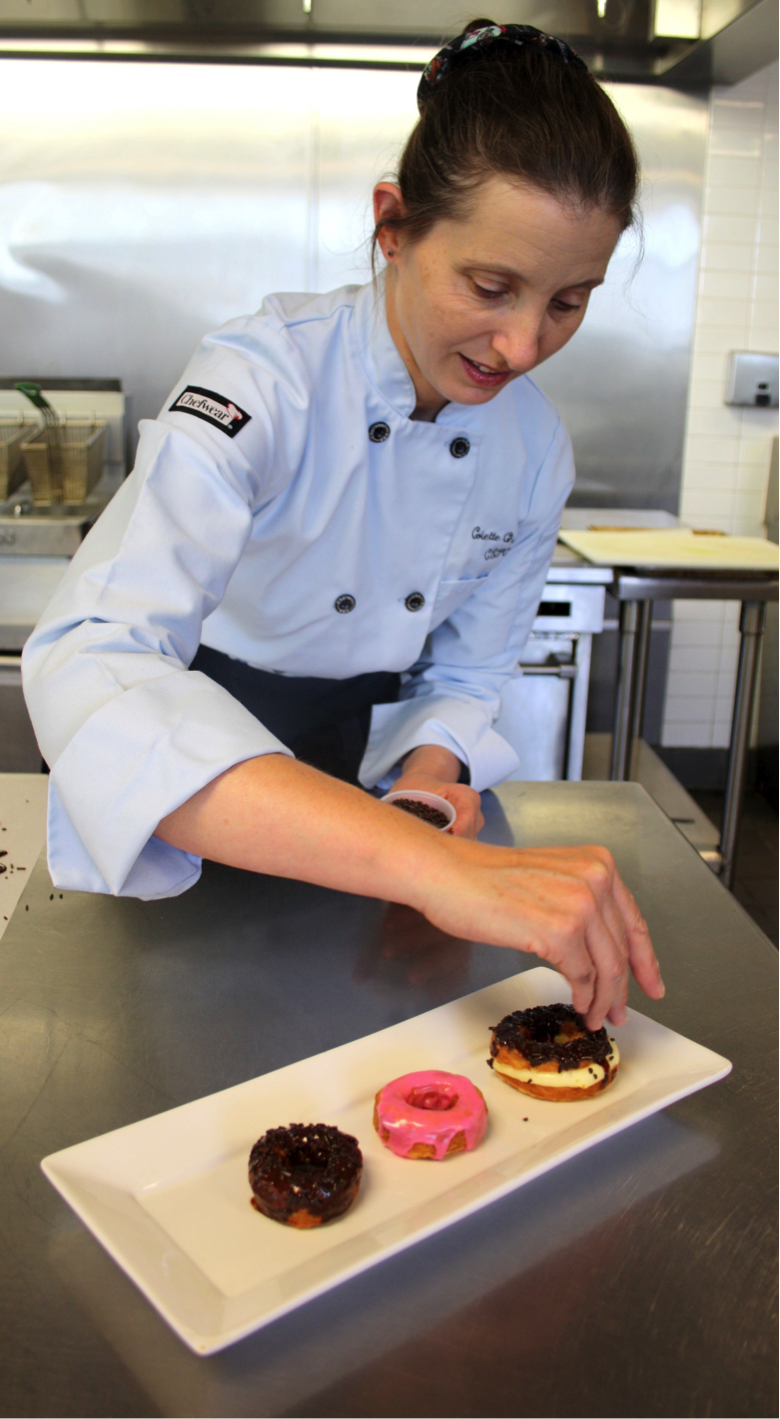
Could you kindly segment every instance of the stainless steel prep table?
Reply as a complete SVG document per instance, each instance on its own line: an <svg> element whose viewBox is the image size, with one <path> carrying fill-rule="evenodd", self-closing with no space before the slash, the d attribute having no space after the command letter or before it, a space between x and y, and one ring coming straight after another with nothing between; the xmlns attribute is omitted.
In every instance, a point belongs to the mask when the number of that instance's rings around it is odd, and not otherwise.
<svg viewBox="0 0 780 1419"><path fill-rule="evenodd" d="M532 957L441 938L411 913L372 901L208 865L198 886L178 899L150 903L54 893L41 860L0 945L0 1018L2 1181L0 1212L0 1412L11 1415L760 1415L776 1413L775 1330L771 1315L775 1260L775 1159L774 1049L776 952L694 851L636 783L509 784L485 798L489 840L525 844L600 841L610 846L650 921L669 992L658 1006L634 995L638 1008L735 1060L732 1076L555 1170L493 1206L317 1300L222 1354L202 1361L185 1350L43 1179L37 1163L47 1153L396 1022L537 963Z"/></svg>
<svg viewBox="0 0 780 1419"><path fill-rule="evenodd" d="M726 779L719 870L724 886L732 887L741 810L747 773L748 747L760 670L761 648L765 627L767 603L778 601L778 573L751 573L643 568L617 568L611 590L620 606L620 642L610 778L619 782L629 777L632 746L640 737L644 711L653 602L683 599L741 601L740 643Z"/></svg>

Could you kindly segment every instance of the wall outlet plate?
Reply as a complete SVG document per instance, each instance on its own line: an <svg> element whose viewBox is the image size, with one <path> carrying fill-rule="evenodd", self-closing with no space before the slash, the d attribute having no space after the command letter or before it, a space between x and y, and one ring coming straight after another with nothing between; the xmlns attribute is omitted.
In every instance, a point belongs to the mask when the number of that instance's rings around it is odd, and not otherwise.
<svg viewBox="0 0 780 1419"><path fill-rule="evenodd" d="M742 352L731 352L729 356L726 397L726 405L778 408L778 355Z"/></svg>

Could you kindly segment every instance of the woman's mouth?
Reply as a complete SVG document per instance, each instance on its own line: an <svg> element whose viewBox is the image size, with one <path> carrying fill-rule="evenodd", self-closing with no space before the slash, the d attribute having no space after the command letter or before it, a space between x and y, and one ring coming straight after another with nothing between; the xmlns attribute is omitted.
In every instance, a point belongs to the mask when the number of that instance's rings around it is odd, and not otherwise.
<svg viewBox="0 0 780 1419"><path fill-rule="evenodd" d="M511 371L507 370L500 371L479 363L459 353L459 357L466 375L473 384L481 388L487 388L494 389L499 387L510 377Z"/></svg>

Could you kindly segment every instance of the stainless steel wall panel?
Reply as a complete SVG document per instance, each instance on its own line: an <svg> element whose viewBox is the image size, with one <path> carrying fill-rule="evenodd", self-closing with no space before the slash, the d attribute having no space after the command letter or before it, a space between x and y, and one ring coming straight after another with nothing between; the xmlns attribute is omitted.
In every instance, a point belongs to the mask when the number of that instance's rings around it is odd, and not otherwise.
<svg viewBox="0 0 780 1419"><path fill-rule="evenodd" d="M308 287L312 163L311 70L210 68L6 61L0 65L3 142L0 152L0 372L118 376L132 396L137 417L153 416L203 333L237 314L257 308L268 291Z"/></svg>
<svg viewBox="0 0 780 1419"><path fill-rule="evenodd" d="M399 153L416 111L416 90L420 75L412 73L347 70L337 76L325 70L313 71L316 161L316 183L313 195L311 289L326 291L347 283L367 281L369 274L369 240L372 227L371 195L374 183L394 174Z"/></svg>
<svg viewBox="0 0 780 1419"><path fill-rule="evenodd" d="M534 378L558 407L573 438L577 467L577 482L571 502L582 505L659 508L676 513L678 508L700 241L700 217L708 116L707 99L666 89L623 84L605 85L633 132L643 169L642 206L644 253L642 260L636 235L628 232L611 263L604 287L593 293L585 322L572 343L536 372Z"/></svg>
<svg viewBox="0 0 780 1419"><path fill-rule="evenodd" d="M0 72L0 374L119 376L132 399L135 418L154 415L202 334L231 317L254 309L273 290L322 290L366 278L371 184L393 170L398 151L415 117L416 73L355 70L2 60ZM699 239L699 203L707 119L706 100L666 90L621 84L612 90L636 135L645 170L646 258L634 277L635 247L625 242L574 343L538 372L538 381L558 405L573 437L579 467L574 499L592 505L677 507Z"/></svg>

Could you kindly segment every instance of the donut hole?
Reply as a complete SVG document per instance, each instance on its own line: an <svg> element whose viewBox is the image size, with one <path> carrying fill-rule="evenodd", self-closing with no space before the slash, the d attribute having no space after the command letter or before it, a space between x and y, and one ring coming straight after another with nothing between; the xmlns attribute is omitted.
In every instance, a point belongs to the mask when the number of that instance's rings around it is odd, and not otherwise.
<svg viewBox="0 0 780 1419"><path fill-rule="evenodd" d="M445 1086L433 1084L427 1084L414 1087L406 1097L406 1102L412 1107L424 1110L440 1112L452 1109L458 1102L458 1094L453 1091L448 1091Z"/></svg>
<svg viewBox="0 0 780 1419"><path fill-rule="evenodd" d="M569 1044L573 1041L585 1037L585 1032L579 1028L575 1022L570 1020L564 1020L561 1024L559 1032L553 1036L553 1043L564 1046Z"/></svg>

